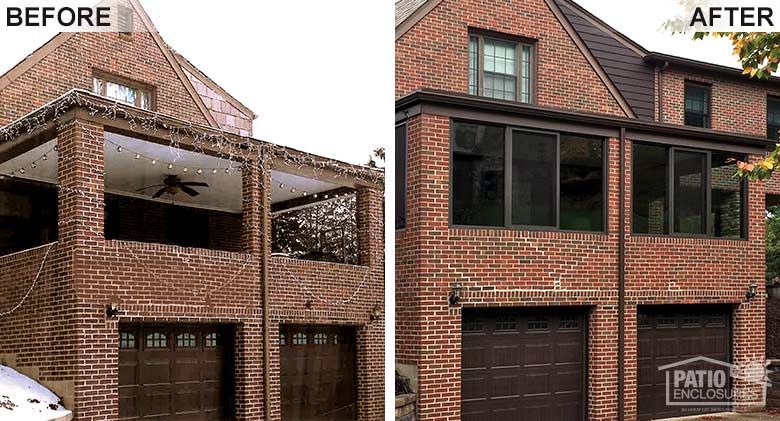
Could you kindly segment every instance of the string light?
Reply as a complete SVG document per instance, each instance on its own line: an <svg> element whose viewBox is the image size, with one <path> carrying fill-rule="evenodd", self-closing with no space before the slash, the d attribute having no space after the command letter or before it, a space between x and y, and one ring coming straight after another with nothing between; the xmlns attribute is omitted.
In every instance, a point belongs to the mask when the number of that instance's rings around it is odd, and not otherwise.
<svg viewBox="0 0 780 421"><path fill-rule="evenodd" d="M274 160L280 160L282 165L309 171L314 179L319 179L319 175L329 170L333 178L349 178L359 182L368 182L381 187L384 183L384 174L380 171L364 167L344 164L334 160L324 159L272 144L177 120L159 113L150 114L112 102L84 90L73 90L34 112L0 129L0 144L14 140L23 134L33 133L47 127L50 121L59 122L61 117L73 107L83 107L89 115L111 120L124 120L132 130L141 130L156 134L157 139L165 136L157 131L167 131L167 137L171 147L178 148L183 139L187 139L187 145L196 152L208 151L220 158L231 161L238 160L247 165L255 165L260 171L251 172L254 181L262 187L262 181L270 177L269 170L280 165L274 165ZM56 185L59 190L71 192L98 206L105 206L102 196L91 190L85 191ZM336 301L325 301L321 295L319 300L331 305L344 305L357 296L368 278L370 269L366 269L364 280L348 298ZM104 140L103 136L98 137L79 121L75 119L74 124L81 125L83 130L97 140ZM314 297L315 293L307 288L305 284L293 275L294 279L306 293ZM265 200L249 199L262 212L266 205ZM255 223L244 223L245 227L263 228L259 231L261 236L267 235L265 229ZM103 236L84 221L83 226L97 236ZM58 223L83 223L75 218L71 221L61 221ZM237 278L237 274L220 286L227 285ZM160 279L155 273L146 270L153 278ZM371 231L368 235L373 236L382 234ZM269 160L268 164L261 162L261 158ZM95 168L102 176L104 170ZM230 173L231 168L225 168L225 173ZM211 173L216 174L218 169L214 168ZM21 168L20 173L25 174L25 169ZM150 159L154 165L157 159ZM245 264L252 258L250 254ZM314 192L313 197L317 198L318 194ZM242 168L233 168L240 172ZM54 150L59 150L56 144Z"/></svg>
<svg viewBox="0 0 780 421"><path fill-rule="evenodd" d="M137 153L135 155L135 159L140 159L141 157L141 155Z"/></svg>

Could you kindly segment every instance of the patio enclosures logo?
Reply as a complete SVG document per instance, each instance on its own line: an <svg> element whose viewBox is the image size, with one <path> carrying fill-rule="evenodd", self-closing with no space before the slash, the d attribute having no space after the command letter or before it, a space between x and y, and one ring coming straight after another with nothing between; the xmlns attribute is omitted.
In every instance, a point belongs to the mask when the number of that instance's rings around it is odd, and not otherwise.
<svg viewBox="0 0 780 421"><path fill-rule="evenodd" d="M666 406L699 408L706 407L718 408L728 407L736 403L747 405L756 405L763 406L766 401L766 388L770 386L765 362L757 361L742 365L728 363L703 356L699 356L674 363L658 367L659 371L664 372L666 389Z"/></svg>
<svg viewBox="0 0 780 421"><path fill-rule="evenodd" d="M104 0L95 6L95 0L86 3L86 0L71 0L67 1L49 0L0 1L0 30L10 31L23 29L28 30L35 29L62 32L105 32L128 33L147 29L143 24L135 24L135 17L134 8L130 0Z"/></svg>
<svg viewBox="0 0 780 421"><path fill-rule="evenodd" d="M676 16L664 24L666 28L676 32L775 32L780 31L780 5L777 1L765 0L679 0L679 9L670 15Z"/></svg>

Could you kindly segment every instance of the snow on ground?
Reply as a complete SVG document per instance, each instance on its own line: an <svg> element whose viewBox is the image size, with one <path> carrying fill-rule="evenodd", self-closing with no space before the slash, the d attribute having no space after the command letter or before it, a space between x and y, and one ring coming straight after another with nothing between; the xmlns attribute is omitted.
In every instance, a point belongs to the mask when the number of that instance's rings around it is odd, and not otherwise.
<svg viewBox="0 0 780 421"><path fill-rule="evenodd" d="M59 397L40 384L10 368L0 365L0 420L7 421L47 421L67 416L72 413L61 405Z"/></svg>

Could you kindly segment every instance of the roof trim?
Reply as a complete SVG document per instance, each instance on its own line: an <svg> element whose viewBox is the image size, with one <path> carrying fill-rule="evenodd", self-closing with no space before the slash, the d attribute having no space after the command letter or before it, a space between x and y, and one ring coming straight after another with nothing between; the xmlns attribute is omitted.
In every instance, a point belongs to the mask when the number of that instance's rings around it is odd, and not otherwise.
<svg viewBox="0 0 780 421"><path fill-rule="evenodd" d="M643 59L647 62L656 62L660 63L667 62L681 66L728 76L735 77L747 82L767 83L780 84L780 77L772 75L768 78L764 79L753 78L747 77L743 74L741 69L716 64L663 53L654 52L649 52Z"/></svg>
<svg viewBox="0 0 780 421"><path fill-rule="evenodd" d="M63 44L72 37L76 33L70 32L61 32L53 37L13 67L0 77L0 90L5 89L20 76L26 72L57 48Z"/></svg>
<svg viewBox="0 0 780 421"><path fill-rule="evenodd" d="M517 114L533 117L553 119L573 123L581 123L610 128L623 128L652 134L672 136L762 147L773 146L775 142L760 136L747 135L742 133L727 132L690 126L682 126L664 123L598 114L589 113L494 99L458 93L425 89L421 89L413 92L396 100L395 105L396 113L403 113L420 104L429 103L456 107L477 108L498 112Z"/></svg>
<svg viewBox="0 0 780 421"><path fill-rule="evenodd" d="M403 21L396 26L395 31L395 41L397 41L413 27L418 23L435 8L444 0L428 0L412 13Z"/></svg>
<svg viewBox="0 0 780 421"><path fill-rule="evenodd" d="M193 74L205 84L225 98L234 107L253 120L258 117L254 112L230 94L224 89L201 71L185 57L176 51L173 51L173 56L184 69Z"/></svg>
<svg viewBox="0 0 780 421"><path fill-rule="evenodd" d="M609 77L604 70L598 61L576 31L555 2L554 0L544 0L554 15L574 42L585 58L600 78L626 115L637 120L638 117Z"/></svg>
<svg viewBox="0 0 780 421"><path fill-rule="evenodd" d="M648 54L648 51L643 47L602 20L595 15L572 0L558 0L567 4L584 19L603 31L611 34L617 41L636 52L639 56L643 57Z"/></svg>
<svg viewBox="0 0 780 421"><path fill-rule="evenodd" d="M210 125L216 127L220 127L215 118L213 117L200 96L196 91L189 79L184 73L181 67L175 59L171 51L167 45L162 39L159 33L146 12L138 0L128 0L136 10L153 39L160 49L192 98Z"/></svg>

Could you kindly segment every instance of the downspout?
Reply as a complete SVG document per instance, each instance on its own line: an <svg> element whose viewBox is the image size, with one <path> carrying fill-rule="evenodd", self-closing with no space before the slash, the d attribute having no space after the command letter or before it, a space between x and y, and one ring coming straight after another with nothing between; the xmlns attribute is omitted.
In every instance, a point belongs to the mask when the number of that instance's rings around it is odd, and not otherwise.
<svg viewBox="0 0 780 421"><path fill-rule="evenodd" d="M625 182L625 155L626 151L625 142L625 127L620 127L620 167L621 175L619 185L619 222L618 247L618 339L618 420L624 421L625 392L625 358L624 354L625 348L625 238L625 193L626 189Z"/></svg>
<svg viewBox="0 0 780 421"><path fill-rule="evenodd" d="M662 73L669 65L669 61L664 61L664 64L661 66L657 66L658 72L658 93L657 97L658 101L658 114L659 112L658 121L662 123L664 119L663 116L663 82Z"/></svg>
<svg viewBox="0 0 780 421"><path fill-rule="evenodd" d="M263 368L265 419L272 420L271 402L270 349L270 320L269 275L271 232L270 197L271 188L268 189L263 189L263 221L262 252L262 294L263 298L262 311L263 349ZM266 179L266 175L270 169L270 165L265 169L266 159L264 155L263 160L263 173L259 176L263 177L263 186L270 186L270 180Z"/></svg>

